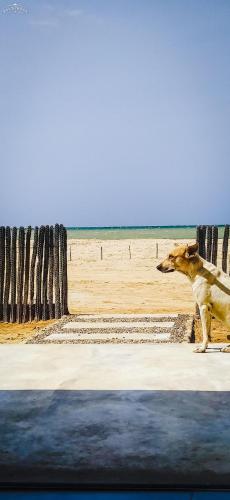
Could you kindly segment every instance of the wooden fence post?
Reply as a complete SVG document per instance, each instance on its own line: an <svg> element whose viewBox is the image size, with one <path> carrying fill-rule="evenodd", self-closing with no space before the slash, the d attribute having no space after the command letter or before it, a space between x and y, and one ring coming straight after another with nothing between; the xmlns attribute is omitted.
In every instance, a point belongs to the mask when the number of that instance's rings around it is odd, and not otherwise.
<svg viewBox="0 0 230 500"><path fill-rule="evenodd" d="M44 232L44 260L43 264L42 285L42 319L44 320L48 319L47 295L48 279L49 258L49 225L46 225Z"/></svg>
<svg viewBox="0 0 230 500"><path fill-rule="evenodd" d="M201 255L205 260L206 258L206 227L207 226L203 225L201 227Z"/></svg>
<svg viewBox="0 0 230 500"><path fill-rule="evenodd" d="M60 283L61 281L61 315L65 315L68 314L68 296L67 269L67 236L66 227L65 229L63 225L60 225L60 262L61 278Z"/></svg>
<svg viewBox="0 0 230 500"><path fill-rule="evenodd" d="M60 310L60 287L59 266L59 225L55 223L54 234L54 280L55 300L55 317L56 319L60 318L61 313Z"/></svg>
<svg viewBox="0 0 230 500"><path fill-rule="evenodd" d="M16 289L17 267L17 228L13 226L12 232L11 253L11 311L10 320L12 323L17 321L16 320L17 313L16 308Z"/></svg>
<svg viewBox="0 0 230 500"><path fill-rule="evenodd" d="M48 288L48 292L49 312L49 319L53 319L55 315L54 313L53 294L53 283L54 263L54 243L53 226L50 226L49 241L49 267Z"/></svg>
<svg viewBox="0 0 230 500"><path fill-rule="evenodd" d="M211 262L212 248L212 226L209 225L207 228L207 248L206 257L209 262Z"/></svg>
<svg viewBox="0 0 230 500"><path fill-rule="evenodd" d="M38 322L42 317L41 298L41 282L42 272L43 254L44 238L45 228L46 227L42 226L39 228L38 243L38 253L37 251L38 260L36 270L36 293L35 314L35 318Z"/></svg>
<svg viewBox="0 0 230 500"><path fill-rule="evenodd" d="M156 243L156 257L158 260L158 243Z"/></svg>
<svg viewBox="0 0 230 500"><path fill-rule="evenodd" d="M129 257L131 260L131 246L129 244Z"/></svg>
<svg viewBox="0 0 230 500"><path fill-rule="evenodd" d="M223 239L222 254L222 269L226 274L227 272L227 261L228 249L229 231L229 225L225 225L224 235Z"/></svg>
<svg viewBox="0 0 230 500"><path fill-rule="evenodd" d="M30 225L27 229L26 234L25 256L25 267L24 286L23 307L23 323L27 321L28 317L28 297L29 283L30 263L30 247L31 231L31 227Z"/></svg>
<svg viewBox="0 0 230 500"><path fill-rule="evenodd" d="M5 283L4 294L3 315L3 321L8 323L9 319L9 294L10 290L11 268L11 230L9 226L7 226L5 230Z"/></svg>
<svg viewBox="0 0 230 500"><path fill-rule="evenodd" d="M197 226L196 239L196 240L198 244L198 252L201 257L205 259L206 257L206 242L207 226L203 225L199 225L201 226ZM199 319L200 315L198 304L196 304L196 315Z"/></svg>
<svg viewBox="0 0 230 500"><path fill-rule="evenodd" d="M198 254L199 252L199 247L200 233L200 226L197 226L196 229L196 241L198 245Z"/></svg>
<svg viewBox="0 0 230 500"><path fill-rule="evenodd" d="M24 252L25 236L25 232L24 227L21 226L19 229L18 248L18 260L17 281L17 322L20 323L22 322L22 305L23 289L24 267Z"/></svg>
<svg viewBox="0 0 230 500"><path fill-rule="evenodd" d="M197 227L197 238L198 248L198 252L201 257L205 258L206 252L205 246L206 232L206 226L202 225L201 225Z"/></svg>
<svg viewBox="0 0 230 500"><path fill-rule="evenodd" d="M68 305L68 282L67 263L67 231L65 227L64 228L64 272L63 276L64 282L64 314L67 315L69 314Z"/></svg>
<svg viewBox="0 0 230 500"><path fill-rule="evenodd" d="M218 228L217 226L213 226L212 229L212 262L215 266L217 264L218 246Z"/></svg>
<svg viewBox="0 0 230 500"><path fill-rule="evenodd" d="M5 227L1 225L0 230L0 320L4 319L3 318L3 306L4 288L4 284L5 264Z"/></svg>
<svg viewBox="0 0 230 500"><path fill-rule="evenodd" d="M62 224L60 226L60 298L61 296L60 305L60 310L61 316L64 315L64 296L65 292L64 287L64 228Z"/></svg>
<svg viewBox="0 0 230 500"><path fill-rule="evenodd" d="M29 311L30 321L33 321L35 317L34 293L34 288L35 268L36 261L38 246L38 228L37 225L34 229L33 240L33 247L31 260L30 269L30 300Z"/></svg>

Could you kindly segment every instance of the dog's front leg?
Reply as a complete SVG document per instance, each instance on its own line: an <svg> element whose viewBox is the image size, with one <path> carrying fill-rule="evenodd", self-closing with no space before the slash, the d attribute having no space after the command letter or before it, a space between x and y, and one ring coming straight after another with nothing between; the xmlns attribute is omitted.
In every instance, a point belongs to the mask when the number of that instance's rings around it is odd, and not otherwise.
<svg viewBox="0 0 230 500"><path fill-rule="evenodd" d="M201 320L202 328L203 339L201 345L194 349L194 352L199 353L204 353L208 345L208 343L211 327L211 316L208 305L202 305L200 306L199 307Z"/></svg>

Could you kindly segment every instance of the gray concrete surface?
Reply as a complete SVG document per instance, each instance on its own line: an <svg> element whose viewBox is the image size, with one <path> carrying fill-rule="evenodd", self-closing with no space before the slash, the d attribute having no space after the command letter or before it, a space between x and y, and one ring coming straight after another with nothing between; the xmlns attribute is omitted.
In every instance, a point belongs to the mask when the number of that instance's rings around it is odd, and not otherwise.
<svg viewBox="0 0 230 500"><path fill-rule="evenodd" d="M0 391L1 405L0 450L0 481L38 482L74 482L80 484L112 484L117 483L139 485L179 484L183 485L200 484L204 486L229 485L230 449L230 437L229 426L230 404L229 393L188 391L35 391Z"/></svg>
<svg viewBox="0 0 230 500"><path fill-rule="evenodd" d="M1 483L16 482L73 483L84 486L108 484L133 485L141 486L146 485L200 485L210 487L229 486L230 480L230 355L218 351L219 346L215 346L206 354L193 354L191 345L40 345L3 345L0 349L0 477Z"/></svg>

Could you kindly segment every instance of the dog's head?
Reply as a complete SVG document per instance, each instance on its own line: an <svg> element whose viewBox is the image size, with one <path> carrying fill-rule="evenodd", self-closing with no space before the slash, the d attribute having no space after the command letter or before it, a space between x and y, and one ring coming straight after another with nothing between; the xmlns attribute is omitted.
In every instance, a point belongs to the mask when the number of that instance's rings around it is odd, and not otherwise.
<svg viewBox="0 0 230 500"><path fill-rule="evenodd" d="M198 244L196 243L191 245L180 245L175 247L169 254L157 267L158 270L164 273L167 273L175 271L179 271L185 274L189 274L192 265L194 267L200 266L201 263L197 252L198 248Z"/></svg>

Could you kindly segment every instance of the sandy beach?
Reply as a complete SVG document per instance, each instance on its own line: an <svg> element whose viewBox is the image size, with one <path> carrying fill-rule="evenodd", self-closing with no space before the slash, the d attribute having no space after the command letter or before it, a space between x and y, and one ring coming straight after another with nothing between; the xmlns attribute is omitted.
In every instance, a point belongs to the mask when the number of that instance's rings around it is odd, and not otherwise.
<svg viewBox="0 0 230 500"><path fill-rule="evenodd" d="M186 277L178 273L170 273L165 275L156 270L156 266L167 254L174 245L174 241L166 239L98 240L68 240L68 255L71 247L71 262L68 256L69 309L71 313L94 313L98 312L125 313L177 312L194 313L194 300L192 296L191 285ZM177 240L177 244L183 243L194 242L194 240ZM221 254L222 240L219 240L219 257ZM158 259L156 253L158 244Z"/></svg>

